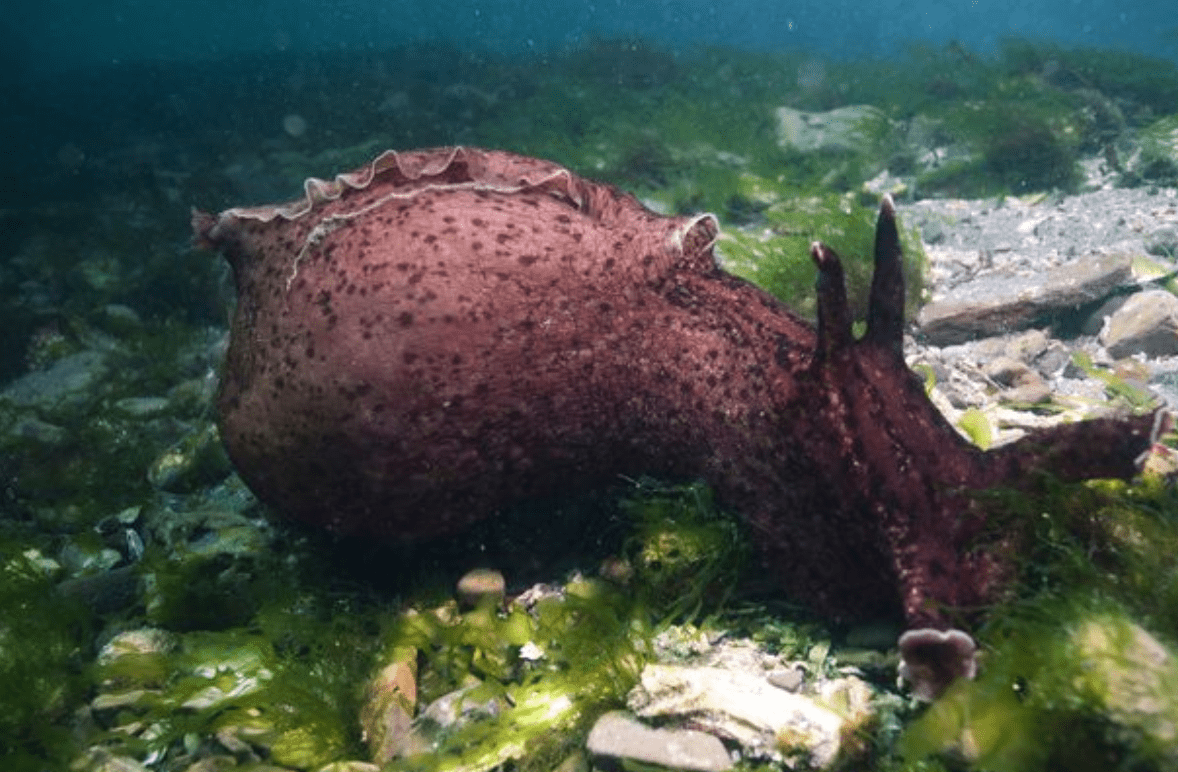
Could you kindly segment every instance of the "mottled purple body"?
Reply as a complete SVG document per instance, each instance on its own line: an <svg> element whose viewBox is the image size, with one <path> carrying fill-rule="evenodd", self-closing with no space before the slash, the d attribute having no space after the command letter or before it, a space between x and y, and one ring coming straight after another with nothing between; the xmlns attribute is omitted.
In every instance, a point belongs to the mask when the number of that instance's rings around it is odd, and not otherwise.
<svg viewBox="0 0 1178 772"><path fill-rule="evenodd" d="M452 148L380 156L371 166L330 183L311 181L305 201L194 217L198 239L223 251L235 270L238 304L220 401L222 435L237 469L260 498L284 514L342 530L405 537L450 533L519 499L614 482L620 474L706 479L724 504L745 516L786 591L831 614L856 615L902 609L911 625L946 626L953 611L991 601L1012 569L1006 536L990 533L968 491L997 485L1030 486L1039 470L1067 479L1134 474L1134 459L1148 447L1151 417L1095 420L1039 434L986 454L961 439L931 404L901 354L903 294L899 248L890 202L881 211L868 333L853 341L838 258L816 244L820 322L817 331L760 289L719 269L712 255L715 219L659 217L614 188L580 179L554 164L504 153Z"/></svg>

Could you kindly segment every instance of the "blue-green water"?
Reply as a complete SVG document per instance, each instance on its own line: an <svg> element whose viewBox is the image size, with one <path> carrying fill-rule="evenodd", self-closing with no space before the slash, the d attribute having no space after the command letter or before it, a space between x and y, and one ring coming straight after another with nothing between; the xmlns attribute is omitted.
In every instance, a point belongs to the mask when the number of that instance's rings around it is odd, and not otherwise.
<svg viewBox="0 0 1178 772"><path fill-rule="evenodd" d="M892 53L915 41L938 45L954 39L971 48L990 49L1002 38L1014 35L1077 45L1102 46L1173 57L1176 52L1174 9L1161 1L1128 5L1100 0L1056 0L1031 4L1006 0L956 0L952 2L777 2L765 0L726 3L662 0L434 2L382 2L378 0L317 0L234 2L222 0L176 3L127 0L99 3L57 1L9 9L5 20L8 42L16 45L16 56L36 68L56 69L105 63L148 60L209 61L241 52L373 51L414 42L437 43L465 50L550 51L579 46L590 37L641 36L678 50L704 44L767 51L804 50L840 58Z"/></svg>

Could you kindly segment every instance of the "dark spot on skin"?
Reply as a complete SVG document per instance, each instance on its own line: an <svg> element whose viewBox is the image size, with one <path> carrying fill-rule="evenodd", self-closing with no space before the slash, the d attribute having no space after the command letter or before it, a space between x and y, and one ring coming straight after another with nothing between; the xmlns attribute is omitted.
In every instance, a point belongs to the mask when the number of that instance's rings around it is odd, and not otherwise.
<svg viewBox="0 0 1178 772"><path fill-rule="evenodd" d="M403 312L398 317L399 324L403 327L410 327L413 325L414 317L412 313L408 312Z"/></svg>

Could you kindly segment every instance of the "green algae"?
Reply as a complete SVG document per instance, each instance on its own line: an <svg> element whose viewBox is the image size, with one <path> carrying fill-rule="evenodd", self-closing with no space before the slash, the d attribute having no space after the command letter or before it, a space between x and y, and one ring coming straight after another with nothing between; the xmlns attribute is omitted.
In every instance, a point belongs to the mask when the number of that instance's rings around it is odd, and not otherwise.
<svg viewBox="0 0 1178 772"><path fill-rule="evenodd" d="M1037 770L1042 768L1151 770L1171 768L1178 729L1178 653L1171 632L1178 628L1178 568L1171 557L1178 546L1178 495L1167 481L1152 475L1137 482L1097 481L1080 484L1050 483L1034 496L991 494L1003 505L1012 525L1033 530L1016 594L990 611L977 635L984 651L981 673L975 681L960 681L907 727L897 750L913 763L946 755L969 769Z"/></svg>
<svg viewBox="0 0 1178 772"><path fill-rule="evenodd" d="M964 432L973 444L983 450L988 450L993 441L991 425L984 412L976 408L969 408L962 413L957 422L957 427Z"/></svg>
<svg viewBox="0 0 1178 772"><path fill-rule="evenodd" d="M500 700L481 721L465 722L427 734L428 752L403 758L386 767L395 770L485 770L513 759L520 769L548 769L579 745L591 719L607 706L616 705L635 682L647 655L651 630L649 617L631 594L598 581L580 580L567 585L564 594L540 598L529 610L515 605L504 613L481 607L460 615L451 607L406 614L385 637L386 646L394 650L408 646L416 648L423 659L418 688L424 703L463 688L471 689L464 698L480 702Z"/></svg>
<svg viewBox="0 0 1178 772"><path fill-rule="evenodd" d="M184 738L227 734L264 750L276 764L312 770L332 761L366 756L358 737L360 702L366 678L391 656L413 649L420 665L416 686L422 706L462 689L473 703L497 702L501 707L488 715L441 730L422 730L432 752L396 761L390 769L488 769L510 760L520 769L550 770L580 747L592 721L601 711L620 705L648 658L653 634L667 620L717 608L736 579L736 556L742 548L732 522L716 514L709 490L699 485L665 486L644 482L629 495L623 509L638 527L626 554L647 557L625 586L575 576L561 590L503 610L487 604L461 612L453 601L434 608L419 599L400 613L331 596L306 553L232 562L225 556L149 556L149 618L172 636L173 646L105 659L93 676L115 703L123 693L133 695L106 719L116 729L104 738L109 750L137 757L160 753L180 764ZM122 726L151 728L144 733L121 731ZM678 533L663 520L682 525Z"/></svg>
<svg viewBox="0 0 1178 772"><path fill-rule="evenodd" d="M1037 605L1035 616L1028 613L997 636L992 630L987 646L985 669L976 681L957 683L909 727L900 746L901 754L918 759L950 748L974 769L1000 769L1015 772L1054 768L1075 770L1166 769L1174 763L1175 741L1178 737L1178 667L1173 646L1161 643L1117 608L1103 608L1101 602L1059 602Z"/></svg>
<svg viewBox="0 0 1178 772"><path fill-rule="evenodd" d="M7 770L37 770L49 765L63 769L76 751L76 741L66 721L87 687L85 667L89 630L88 619L83 610L57 593L38 553L6 540L3 546L3 563L0 567L0 759Z"/></svg>
<svg viewBox="0 0 1178 772"><path fill-rule="evenodd" d="M1008 72L1038 74L1060 87L1095 89L1122 99L1138 110L1161 114L1170 113L1178 102L1178 66L1172 61L1131 51L1088 47L1065 47L1045 42L1011 38L1002 43L1000 60Z"/></svg>
<svg viewBox="0 0 1178 772"><path fill-rule="evenodd" d="M813 321L816 317L816 297L813 289L816 272L808 251L814 240L826 243L840 256L846 277L848 301L854 320L864 320L873 269L874 240L877 209L860 204L855 196L828 194L793 198L781 196L763 212L768 227L766 232L755 234L739 231L725 232L718 246L722 264L727 270L752 282L772 293L801 315ZM900 227L906 291L905 316L912 319L924 299L924 279L928 258L916 231Z"/></svg>
<svg viewBox="0 0 1178 772"><path fill-rule="evenodd" d="M130 694L115 714L107 719L113 728L105 740L107 746L134 756L154 755L180 759L185 737L209 737L219 733L265 749L275 763L298 769L316 769L336 759L363 757L358 728L359 690L378 650L379 613L333 610L321 598L292 591L299 584L287 578L288 592L276 591L245 626L219 630L195 630L172 634L173 645L150 652L110 657L96 668L95 679L107 695Z"/></svg>
<svg viewBox="0 0 1178 772"><path fill-rule="evenodd" d="M429 735L429 755L412 755L388 766L394 770L484 770L510 761L519 769L540 771L555 768L581 747L592 721L603 711L621 705L650 655L651 642L657 630L670 622L722 607L738 576L745 548L733 521L717 513L710 490L699 484L668 486L643 480L623 500L621 507L636 529L623 550L631 567L624 585L574 576L561 592L544 595L526 607L514 603L505 611L483 606L460 614L452 604L434 610L409 612L383 637L388 651L401 651L408 645L419 651L419 696L424 704L464 688L474 688L467 699L504 700L488 717Z"/></svg>
<svg viewBox="0 0 1178 772"><path fill-rule="evenodd" d="M998 82L993 96L980 103L966 103L951 109L944 115L945 127L974 150L974 157L962 168L974 171L976 175L971 188L953 190L952 194L974 197L1057 189L1074 190L1080 179L1077 162L1081 133L1076 117L1078 105L1041 87L1032 87L1024 82ZM922 182L922 188L938 191L937 177L928 175Z"/></svg>
<svg viewBox="0 0 1178 772"><path fill-rule="evenodd" d="M700 482L670 487L643 479L632 495L622 501L622 510L634 521L635 529L626 552L630 556L638 586L665 621L696 618L702 609L723 607L726 596L732 591L747 560L747 545L736 521L717 510L711 490Z"/></svg>
<svg viewBox="0 0 1178 772"><path fill-rule="evenodd" d="M1178 185L1178 115L1170 115L1154 122L1143 128L1140 133L1140 156L1135 166L1134 174L1139 178L1148 180L1156 184L1171 185Z"/></svg>
<svg viewBox="0 0 1178 772"><path fill-rule="evenodd" d="M1136 411L1148 410L1157 406L1158 398L1145 387L1134 383L1107 369L1096 366L1089 355L1083 352L1075 352L1071 359L1088 377L1104 382L1106 392L1116 405Z"/></svg>

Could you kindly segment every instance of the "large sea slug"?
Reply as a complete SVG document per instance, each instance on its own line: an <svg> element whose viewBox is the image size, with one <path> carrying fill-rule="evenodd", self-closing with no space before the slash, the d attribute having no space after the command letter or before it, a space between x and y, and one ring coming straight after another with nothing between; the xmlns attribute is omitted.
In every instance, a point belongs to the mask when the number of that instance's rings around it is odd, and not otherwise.
<svg viewBox="0 0 1178 772"><path fill-rule="evenodd" d="M193 215L198 242L222 251L234 270L238 299L219 401L221 434L238 471L260 499L285 515L343 530L404 538L450 533L519 499L607 484L621 474L706 479L724 505L744 516L784 592L834 616L902 611L910 628L901 645L910 673L929 667L969 673L973 642L962 633L940 634L961 621L957 611L987 604L1013 575L1012 537L1006 529L986 529L986 513L971 492L996 486L1028 488L1045 472L1062 479L1130 477L1151 439L1154 416L1097 419L1041 432L987 453L963 440L935 408L902 357L904 288L893 206L886 198L879 213L866 334L853 338L839 259L827 246L814 244L819 316L816 330L767 293L719 268L711 250L719 228L713 216L660 217L611 186L588 181L553 163L493 150L444 148L382 155L363 168L330 181L309 180L304 197L291 203ZM935 674L925 677L927 692L938 688Z"/></svg>

